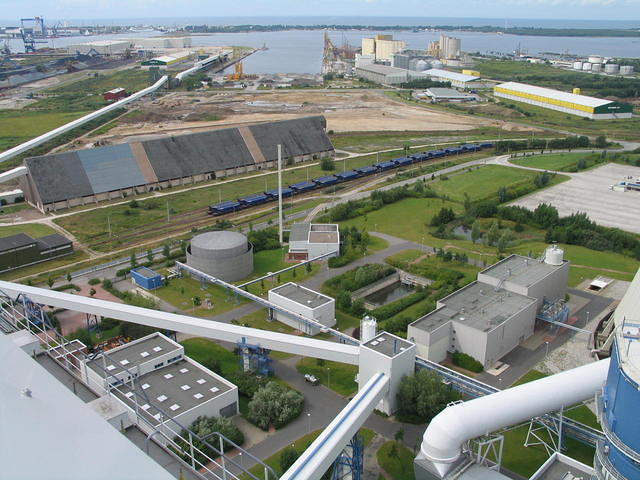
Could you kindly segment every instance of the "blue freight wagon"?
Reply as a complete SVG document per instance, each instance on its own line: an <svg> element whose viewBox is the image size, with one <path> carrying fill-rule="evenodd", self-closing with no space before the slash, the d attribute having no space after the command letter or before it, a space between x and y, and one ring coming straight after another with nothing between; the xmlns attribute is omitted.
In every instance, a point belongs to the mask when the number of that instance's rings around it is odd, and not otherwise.
<svg viewBox="0 0 640 480"><path fill-rule="evenodd" d="M401 158L396 158L391 161L396 164L398 166L405 166L410 165L414 162L414 158L412 157L399 157Z"/></svg>
<svg viewBox="0 0 640 480"><path fill-rule="evenodd" d="M481 149L482 148L491 148L493 147L493 143L491 142L484 142L480 144Z"/></svg>
<svg viewBox="0 0 640 480"><path fill-rule="evenodd" d="M269 190L263 193L272 199L277 199L279 194L279 192L277 188L275 189ZM289 197L293 195L294 191L290 188L286 187L283 187L281 192L283 198Z"/></svg>
<svg viewBox="0 0 640 480"><path fill-rule="evenodd" d="M227 201L218 204L209 206L209 214L219 215L232 212L237 210L241 208L241 204L237 201Z"/></svg>
<svg viewBox="0 0 640 480"><path fill-rule="evenodd" d="M368 175L373 174L377 172L377 169L373 166L364 166L362 167L356 168L355 171L362 175Z"/></svg>
<svg viewBox="0 0 640 480"><path fill-rule="evenodd" d="M259 205L265 203L270 200L268 196L263 193L255 193L257 194L246 195L248 196L238 198L238 200L242 205L249 206Z"/></svg>
<svg viewBox="0 0 640 480"><path fill-rule="evenodd" d="M327 186L335 184L338 180L336 176L332 175L328 175L330 176L325 176L313 179L312 181L314 182L321 187Z"/></svg>
<svg viewBox="0 0 640 480"><path fill-rule="evenodd" d="M294 190L294 192L299 193L309 191L316 188L317 186L316 184L310 181L302 181L304 182L300 182L293 184L289 185L290 188Z"/></svg>
<svg viewBox="0 0 640 480"><path fill-rule="evenodd" d="M339 181L347 181L352 180L358 177L359 176L358 172L357 172L353 170L347 170L349 171L339 172L341 173L336 173L335 176L338 180Z"/></svg>
<svg viewBox="0 0 640 480"><path fill-rule="evenodd" d="M383 161L385 162L381 162L371 165L375 168L380 171L383 171L391 169L396 167L395 163L391 161Z"/></svg>

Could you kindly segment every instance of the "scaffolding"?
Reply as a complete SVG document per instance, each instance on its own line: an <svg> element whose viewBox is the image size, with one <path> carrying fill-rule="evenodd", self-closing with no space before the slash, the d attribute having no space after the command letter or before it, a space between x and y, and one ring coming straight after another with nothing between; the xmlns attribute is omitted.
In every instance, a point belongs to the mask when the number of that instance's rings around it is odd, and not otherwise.
<svg viewBox="0 0 640 480"><path fill-rule="evenodd" d="M332 480L361 480L363 468L363 455L364 445L361 437L357 434L356 434L335 461L334 464L332 476Z"/></svg>
<svg viewBox="0 0 640 480"><path fill-rule="evenodd" d="M236 347L239 357L242 371L251 373L262 376L272 376L273 372L272 361L269 357L270 350L259 345L249 344L246 341L246 337L242 337L241 341L237 342Z"/></svg>
<svg viewBox="0 0 640 480"><path fill-rule="evenodd" d="M549 324L549 330L551 334L557 334L560 327L569 326L567 322L569 318L569 309L564 300L562 299L551 301L545 298L543 301L543 306L536 318Z"/></svg>

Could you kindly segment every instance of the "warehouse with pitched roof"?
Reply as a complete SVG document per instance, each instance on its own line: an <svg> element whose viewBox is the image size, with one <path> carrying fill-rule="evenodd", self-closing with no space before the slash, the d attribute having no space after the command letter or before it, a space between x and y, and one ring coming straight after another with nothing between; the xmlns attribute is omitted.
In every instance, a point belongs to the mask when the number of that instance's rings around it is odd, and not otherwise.
<svg viewBox="0 0 640 480"><path fill-rule="evenodd" d="M596 120L601 119L620 119L632 117L633 107L629 104L577 94L552 89L514 82L507 82L493 87L495 96L567 113Z"/></svg>
<svg viewBox="0 0 640 480"><path fill-rule="evenodd" d="M184 135L168 136L162 138L26 158L25 163L29 173L21 179L21 187L28 202L43 212L54 211L81 205L125 197L165 188L202 182L263 169L275 168L277 161L277 145L281 143L284 158L299 162L333 156L334 149L326 133L326 119L320 115L295 119L207 131Z"/></svg>

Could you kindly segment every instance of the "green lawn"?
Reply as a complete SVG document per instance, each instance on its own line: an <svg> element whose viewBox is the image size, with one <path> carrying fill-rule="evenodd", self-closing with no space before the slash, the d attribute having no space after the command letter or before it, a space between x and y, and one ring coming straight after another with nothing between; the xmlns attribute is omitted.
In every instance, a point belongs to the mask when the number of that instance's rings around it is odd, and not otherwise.
<svg viewBox="0 0 640 480"><path fill-rule="evenodd" d="M228 295L226 290L221 287L209 284L202 291L200 282L187 277L182 278L174 278L170 280L169 285L154 290L153 294L190 315L203 317L216 315L233 309L246 301L243 297L239 296L237 298L238 303L235 302L233 293ZM194 308L193 297L200 297L202 304ZM209 299L212 303L213 308L209 309L205 304L205 299Z"/></svg>
<svg viewBox="0 0 640 480"><path fill-rule="evenodd" d="M410 450L400 443L392 441L388 441L380 447L376 455L379 466L394 480L415 480L415 476L413 466L413 462L415 455ZM395 444L397 455L392 454L393 447Z"/></svg>
<svg viewBox="0 0 640 480"><path fill-rule="evenodd" d="M6 150L78 118L89 112L86 110L67 112L50 111L46 112L24 110L0 110L0 151Z"/></svg>
<svg viewBox="0 0 640 480"><path fill-rule="evenodd" d="M318 365L318 361L314 358L304 357L297 362L296 367L299 373L303 374L308 373L316 376L322 384L339 394L344 396L348 396L356 392L358 387L354 380L355 376L358 372L358 367L354 365L350 365L331 361L324 361L322 365Z"/></svg>
<svg viewBox="0 0 640 480"><path fill-rule="evenodd" d="M18 225L4 226L0 227L0 237L4 237L14 235L21 233L24 233L31 236L31 237L36 238L56 233L58 232L45 224L33 223L31 224L24 224Z"/></svg>
<svg viewBox="0 0 640 480"><path fill-rule="evenodd" d="M439 194L445 195L453 201L464 202L466 192L471 201L475 201L489 198L497 194L498 190L503 186L508 188L513 186L533 183L534 178L539 174L537 172L494 165L487 165L459 175L452 175L448 180L435 182L431 184L431 188Z"/></svg>
<svg viewBox="0 0 640 480"><path fill-rule="evenodd" d="M205 363L210 359L216 360L219 364L223 375L227 375L240 371L239 359L235 354L211 340L204 338L191 338L180 342L185 350L187 356L200 363Z"/></svg>
<svg viewBox="0 0 640 480"><path fill-rule="evenodd" d="M257 282L247 287L249 292L258 295L266 295L269 290L279 285L289 282L294 282L299 283L310 277L318 272L320 268L320 264L312 263L309 272L306 266L301 266L265 280L261 282ZM258 278L265 275L270 272L275 272L293 265L293 263L285 263L284 258L286 250L286 246L279 249L260 251L254 255L254 272L249 279Z"/></svg>
<svg viewBox="0 0 640 480"><path fill-rule="evenodd" d="M411 249L399 252L389 257L385 258L385 262L409 272L425 276L426 272L441 269L454 270L460 272L464 275L464 279L460 281L460 285L464 285L476 279L477 273L482 269L473 265L467 263L453 262L445 262L440 258L433 254L426 254L425 251Z"/></svg>
<svg viewBox="0 0 640 480"><path fill-rule="evenodd" d="M634 278L634 273L624 273L610 272L596 269L571 266L570 265L568 285L571 287L575 287L585 280L591 280L600 275L624 281L630 281Z"/></svg>
<svg viewBox="0 0 640 480"><path fill-rule="evenodd" d="M265 330L289 334L295 331L293 328L278 321L267 321L267 309L264 308L252 313L236 319L239 325Z"/></svg>

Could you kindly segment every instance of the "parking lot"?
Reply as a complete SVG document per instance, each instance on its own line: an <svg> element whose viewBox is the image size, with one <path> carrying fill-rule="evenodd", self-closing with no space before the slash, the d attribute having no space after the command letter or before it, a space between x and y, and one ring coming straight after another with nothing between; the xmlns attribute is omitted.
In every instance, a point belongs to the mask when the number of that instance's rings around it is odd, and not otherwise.
<svg viewBox="0 0 640 480"><path fill-rule="evenodd" d="M640 223L637 218L640 210L640 192L633 191L621 192L616 192L611 189L612 185L624 180L629 176L633 176L634 181L640 174L640 167L635 167L610 163L601 167L572 175L570 180L515 201L511 204L522 206L532 210L542 203L552 204L557 208L561 216L566 216L579 212L584 212L595 222L604 226L615 227L631 232L640 233Z"/></svg>

